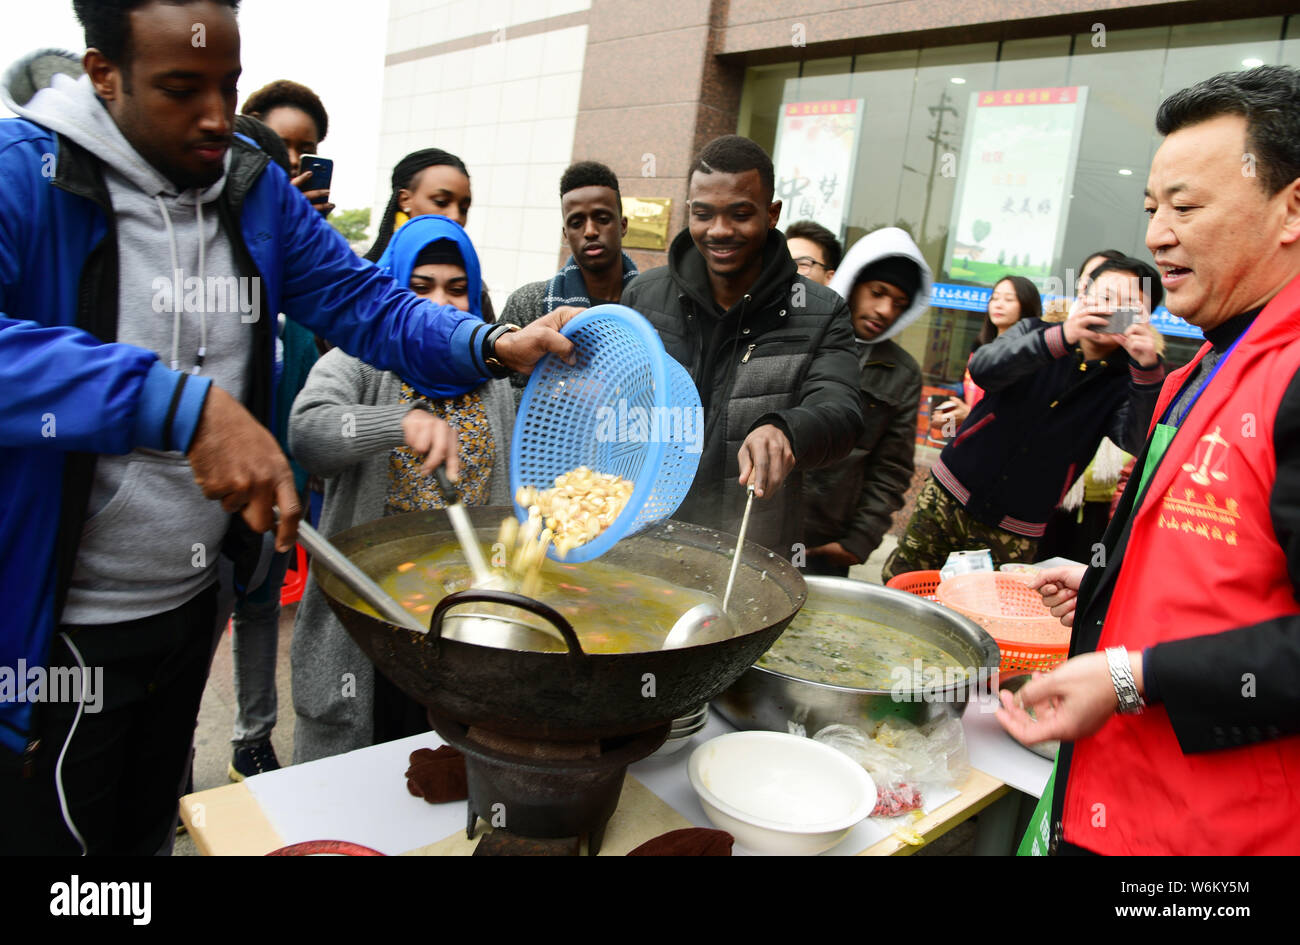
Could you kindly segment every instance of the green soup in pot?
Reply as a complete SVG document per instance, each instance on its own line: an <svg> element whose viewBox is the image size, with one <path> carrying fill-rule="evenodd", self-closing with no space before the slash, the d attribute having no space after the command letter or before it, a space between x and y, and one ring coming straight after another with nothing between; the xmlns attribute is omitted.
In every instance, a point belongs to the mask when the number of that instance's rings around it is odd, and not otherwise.
<svg viewBox="0 0 1300 945"><path fill-rule="evenodd" d="M849 688L886 691L902 683L905 689L920 689L938 676L946 681L964 681L968 674L957 658L935 644L869 619L804 607L770 650L758 660L759 667L801 679Z"/></svg>

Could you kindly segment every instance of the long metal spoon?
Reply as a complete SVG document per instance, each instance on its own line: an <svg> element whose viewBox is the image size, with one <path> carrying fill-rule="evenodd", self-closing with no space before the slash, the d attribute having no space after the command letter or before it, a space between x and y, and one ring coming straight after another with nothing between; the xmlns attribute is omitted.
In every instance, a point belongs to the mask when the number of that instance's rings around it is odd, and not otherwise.
<svg viewBox="0 0 1300 945"><path fill-rule="evenodd" d="M476 643L514 648L500 641L518 638L519 627L540 632L568 646L563 636L548 620L534 618L529 621L516 616L495 615L490 613L452 614L445 623L444 636ZM513 591L504 578L492 572L489 568L463 502L442 465L434 473L445 501L445 509L466 559L470 565L475 589L502 590Z"/></svg>
<svg viewBox="0 0 1300 945"><path fill-rule="evenodd" d="M723 600L723 612L727 610L735 579L738 569L755 492L755 486L752 480L747 489L747 498L742 520L728 580Z"/></svg>
<svg viewBox="0 0 1300 945"><path fill-rule="evenodd" d="M423 626L374 581L352 562L336 547L308 523L301 521L298 526L298 540L324 568L332 573L384 618L390 622L408 629L426 633L428 628Z"/></svg>
<svg viewBox="0 0 1300 945"><path fill-rule="evenodd" d="M445 501L445 510L473 574L473 587L504 589L504 585L501 579L493 575L484 556L475 531L470 521L465 506L442 465L433 471Z"/></svg>

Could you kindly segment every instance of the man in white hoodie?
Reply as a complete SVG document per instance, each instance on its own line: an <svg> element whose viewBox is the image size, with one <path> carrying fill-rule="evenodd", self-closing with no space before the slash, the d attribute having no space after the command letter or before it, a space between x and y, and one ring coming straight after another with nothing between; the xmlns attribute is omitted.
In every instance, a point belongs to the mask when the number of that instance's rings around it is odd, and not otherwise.
<svg viewBox="0 0 1300 945"><path fill-rule="evenodd" d="M808 472L806 479L805 543L807 547L807 572L846 577L851 566L864 562L881 541L902 501L913 475L917 416L921 391L921 372L914 358L892 339L923 314L928 303L933 277L916 244L903 230L891 227L875 231L855 243L832 277L830 287L848 300L853 323L860 373L859 386L867 427L850 454L832 466Z"/></svg>

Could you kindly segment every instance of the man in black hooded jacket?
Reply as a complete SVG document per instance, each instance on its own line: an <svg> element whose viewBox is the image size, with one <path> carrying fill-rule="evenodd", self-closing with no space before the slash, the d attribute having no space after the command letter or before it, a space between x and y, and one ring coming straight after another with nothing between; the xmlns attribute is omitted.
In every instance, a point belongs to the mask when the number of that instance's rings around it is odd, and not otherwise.
<svg viewBox="0 0 1300 945"><path fill-rule="evenodd" d="M700 153L690 171L688 225L671 243L668 266L640 274L624 291L622 302L643 314L657 329L668 353L687 369L699 389L704 415L701 462L693 485L674 517L732 533L738 531L749 483L754 483L756 497L747 538L801 563L804 549L795 543L802 531L802 470L831 463L850 452L863 428L851 323L846 303L837 294L799 275L777 226L781 205L774 197L774 173L770 157L753 141L734 135L714 139Z"/></svg>

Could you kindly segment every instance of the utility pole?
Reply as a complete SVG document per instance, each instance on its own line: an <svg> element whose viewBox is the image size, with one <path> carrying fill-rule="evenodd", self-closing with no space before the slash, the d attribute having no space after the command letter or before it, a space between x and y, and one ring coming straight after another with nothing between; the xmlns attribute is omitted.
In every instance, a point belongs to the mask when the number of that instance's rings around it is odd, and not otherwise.
<svg viewBox="0 0 1300 945"><path fill-rule="evenodd" d="M932 198L932 194L940 149L957 151L944 137L944 117L946 112L957 118L958 112L950 103L946 87L943 87L937 106L928 106L928 111L935 119L935 128L926 138L932 142L932 156L931 167L927 183L925 202L919 237L921 241L925 241Z"/></svg>

